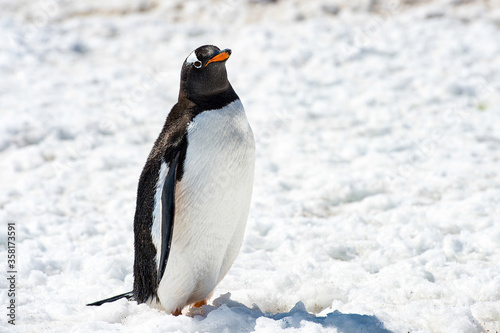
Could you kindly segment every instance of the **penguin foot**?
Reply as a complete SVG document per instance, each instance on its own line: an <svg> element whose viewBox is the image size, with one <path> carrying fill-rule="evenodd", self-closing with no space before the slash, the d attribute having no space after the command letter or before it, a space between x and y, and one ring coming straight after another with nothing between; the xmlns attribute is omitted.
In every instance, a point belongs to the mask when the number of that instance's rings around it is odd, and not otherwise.
<svg viewBox="0 0 500 333"><path fill-rule="evenodd" d="M177 310L173 312L172 313L173 316L178 316L182 314L182 309L178 310Z"/></svg>
<svg viewBox="0 0 500 333"><path fill-rule="evenodd" d="M199 308L202 307L203 305L207 305L208 301L209 300L205 299L204 300L196 302L191 306L194 307Z"/></svg>
<svg viewBox="0 0 500 333"><path fill-rule="evenodd" d="M212 296L214 291L212 290L206 298L200 301L193 303L191 307L194 308L200 308L204 305L207 305L208 303L208 302Z"/></svg>
<svg viewBox="0 0 500 333"><path fill-rule="evenodd" d="M186 314L187 316L194 317L198 315L199 316L206 316L205 310L201 307L203 307L203 305L207 305L208 301L210 298L211 297L207 297L206 299L193 303L189 308L188 312Z"/></svg>

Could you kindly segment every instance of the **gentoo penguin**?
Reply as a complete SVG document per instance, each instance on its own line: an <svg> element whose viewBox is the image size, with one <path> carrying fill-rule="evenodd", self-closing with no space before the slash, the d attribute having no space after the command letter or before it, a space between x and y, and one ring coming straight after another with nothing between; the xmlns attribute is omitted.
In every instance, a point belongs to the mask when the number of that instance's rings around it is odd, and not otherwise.
<svg viewBox="0 0 500 333"><path fill-rule="evenodd" d="M253 134L241 102L228 80L225 63L232 53L229 49L221 50L215 46L205 45L194 50L185 60L182 67L178 101L169 113L163 128L150 153L139 180L134 225L134 243L135 251L133 291L91 304L98 305L125 297L179 315L185 306L192 304L197 307L206 304L217 285L226 274L237 256L241 246L248 216L254 176L255 148Z"/></svg>

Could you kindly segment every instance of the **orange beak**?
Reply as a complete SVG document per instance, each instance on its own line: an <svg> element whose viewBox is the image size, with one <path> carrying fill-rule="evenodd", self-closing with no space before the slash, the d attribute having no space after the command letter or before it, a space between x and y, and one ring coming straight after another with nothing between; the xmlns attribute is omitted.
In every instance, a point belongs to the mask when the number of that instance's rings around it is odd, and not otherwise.
<svg viewBox="0 0 500 333"><path fill-rule="evenodd" d="M205 67L212 62L219 62L228 59L231 54L231 50L229 49L224 49L226 50L222 50L219 54L216 55L207 62L204 67Z"/></svg>

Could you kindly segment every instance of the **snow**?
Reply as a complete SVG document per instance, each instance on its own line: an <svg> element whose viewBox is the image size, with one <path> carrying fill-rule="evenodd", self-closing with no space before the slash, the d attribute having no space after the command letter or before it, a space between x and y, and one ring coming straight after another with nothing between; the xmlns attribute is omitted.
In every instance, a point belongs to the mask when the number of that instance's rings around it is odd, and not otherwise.
<svg viewBox="0 0 500 333"><path fill-rule="evenodd" d="M3 313L0 331L39 332L206 332L500 332L500 324L500 76L500 3L494 2L433 1L411 6L396 2L300 1L139 1L2 1L0 19L0 146L0 217L4 225L0 232L0 257L7 258L7 221L16 223L17 243L16 327L9 325ZM125 299L98 307L85 307L87 303L132 290L133 222L137 181L144 162L177 95L180 66L192 50L205 43L233 49L227 64L230 81L242 100L256 137L257 155L254 194L245 239L238 259L215 291L212 303L199 310L185 310L186 315L175 317ZM0 303L9 303L7 279L0 279Z"/></svg>

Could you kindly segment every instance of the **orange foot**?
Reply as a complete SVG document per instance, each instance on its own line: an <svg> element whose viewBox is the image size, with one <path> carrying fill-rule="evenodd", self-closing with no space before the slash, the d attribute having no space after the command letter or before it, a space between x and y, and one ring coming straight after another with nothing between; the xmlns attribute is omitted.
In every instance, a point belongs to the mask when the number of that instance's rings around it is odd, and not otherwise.
<svg viewBox="0 0 500 333"><path fill-rule="evenodd" d="M203 299L205 300L199 301L193 304L193 307L199 308L208 303L207 299Z"/></svg>
<svg viewBox="0 0 500 333"><path fill-rule="evenodd" d="M205 299L194 303L193 305L192 303L192 307L196 308L200 308L204 305L207 305L208 302L212 296L213 294L213 290Z"/></svg>
<svg viewBox="0 0 500 333"><path fill-rule="evenodd" d="M176 310L176 311L172 313L172 315L177 316L181 315L182 313L182 309L180 310Z"/></svg>

